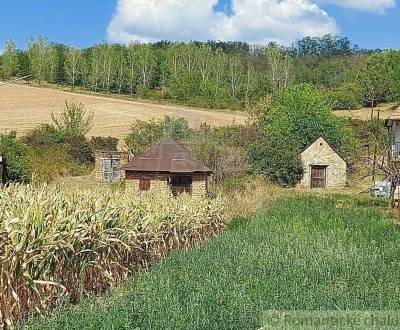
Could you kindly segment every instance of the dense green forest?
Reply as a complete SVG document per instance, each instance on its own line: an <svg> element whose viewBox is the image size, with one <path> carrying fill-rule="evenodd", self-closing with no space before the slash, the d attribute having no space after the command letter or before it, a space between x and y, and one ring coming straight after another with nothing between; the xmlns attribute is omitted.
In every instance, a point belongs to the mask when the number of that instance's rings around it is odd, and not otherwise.
<svg viewBox="0 0 400 330"><path fill-rule="evenodd" d="M7 80L14 76L29 76L39 84L46 82L99 92L124 94L153 99L164 99L182 103L209 107L242 109L269 93L294 85L308 83L326 90L330 95L336 109L353 109L372 102L397 100L400 93L400 53L396 51L366 50L360 49L345 38L332 35L317 38L308 37L294 43L289 48L273 43L263 46L254 46L241 42L219 42L215 41L183 43L164 41L152 44L134 43L126 45L102 43L89 48L83 49L49 41L45 37L29 38L25 50L18 50L12 40L7 41L0 59L0 77Z"/></svg>

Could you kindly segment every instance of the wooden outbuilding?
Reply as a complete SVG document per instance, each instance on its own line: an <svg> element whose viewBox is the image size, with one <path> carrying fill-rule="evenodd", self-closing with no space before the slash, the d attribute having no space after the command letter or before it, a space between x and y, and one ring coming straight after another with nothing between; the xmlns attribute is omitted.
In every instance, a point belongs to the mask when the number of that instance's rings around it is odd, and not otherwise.
<svg viewBox="0 0 400 330"><path fill-rule="evenodd" d="M304 169L304 176L298 186L314 189L337 188L345 187L347 183L347 164L343 157L336 151L334 147L329 144L323 136L321 136L303 150L300 154Z"/></svg>
<svg viewBox="0 0 400 330"><path fill-rule="evenodd" d="M131 161L124 167L125 173L125 182L126 186L140 191L171 191L175 196L181 193L198 194L202 195L207 193L208 185L208 179L212 173L209 168L194 158L189 151L167 136L157 144L145 152L142 156Z"/></svg>
<svg viewBox="0 0 400 330"><path fill-rule="evenodd" d="M104 182L108 182L115 183L120 181L124 179L125 175L123 168L123 166L127 164L128 160L128 155L126 152L110 151L95 151L95 165L93 173L94 178L99 181Z"/></svg>
<svg viewBox="0 0 400 330"><path fill-rule="evenodd" d="M385 120L385 125L389 128L390 144L390 157L391 161L399 161L400 159L400 110L396 110L390 117Z"/></svg>

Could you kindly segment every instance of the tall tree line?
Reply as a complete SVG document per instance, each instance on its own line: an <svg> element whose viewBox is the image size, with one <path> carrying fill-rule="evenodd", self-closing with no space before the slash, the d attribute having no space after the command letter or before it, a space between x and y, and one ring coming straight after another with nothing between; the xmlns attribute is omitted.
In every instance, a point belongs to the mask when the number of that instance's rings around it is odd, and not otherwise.
<svg viewBox="0 0 400 330"><path fill-rule="evenodd" d="M78 87L98 92L125 94L154 98L167 98L182 102L206 106L240 108L275 90L285 88L292 84L307 82L333 90L344 83L355 80L359 64L366 60L365 52L352 45L348 39L330 35L320 38L306 38L297 42L290 47L283 47L274 43L263 46L251 46L242 42L218 42L214 41L182 43L165 41L151 44L133 42L127 45L102 43L86 49L50 42L43 36L28 39L26 50L18 50L12 40L7 42L0 60L0 76L5 79L28 74L39 84L45 82L69 85L73 89Z"/></svg>

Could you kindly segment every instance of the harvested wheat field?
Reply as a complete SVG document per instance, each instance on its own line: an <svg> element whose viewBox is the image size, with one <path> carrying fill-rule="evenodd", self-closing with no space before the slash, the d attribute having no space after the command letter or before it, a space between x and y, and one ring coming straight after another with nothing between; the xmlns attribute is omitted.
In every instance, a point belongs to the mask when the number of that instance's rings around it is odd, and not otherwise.
<svg viewBox="0 0 400 330"><path fill-rule="evenodd" d="M361 109L353 110L344 110L334 111L335 114L340 117L349 117L353 119L364 120L369 120L371 117L371 108L359 108ZM380 110L380 119L386 119L390 116L396 111L396 107L392 104L388 103L378 105L375 109L374 107L374 112L373 114L375 118L376 118L378 114L378 110Z"/></svg>
<svg viewBox="0 0 400 330"><path fill-rule="evenodd" d="M66 99L84 103L88 109L93 110L95 117L93 127L89 135L114 136L121 139L128 133L131 125L136 119L143 119L162 118L166 115L185 117L194 128L205 122L213 126L220 126L235 123L242 123L246 122L246 116L242 113L230 111L218 111L171 105L166 105L137 102L96 95L79 94L52 89L34 87L23 85L12 84L0 86L0 132L8 132L14 129L20 135L40 123L49 122L51 113L60 111Z"/></svg>

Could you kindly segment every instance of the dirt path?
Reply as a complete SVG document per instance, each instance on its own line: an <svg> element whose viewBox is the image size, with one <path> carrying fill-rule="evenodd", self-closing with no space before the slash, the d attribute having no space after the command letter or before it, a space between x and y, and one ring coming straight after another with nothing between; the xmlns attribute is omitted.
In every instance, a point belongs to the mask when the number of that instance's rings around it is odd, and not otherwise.
<svg viewBox="0 0 400 330"><path fill-rule="evenodd" d="M93 110L95 115L94 125L90 135L114 136L120 139L127 134L132 123L137 119L143 119L162 118L166 115L175 116L181 116L187 119L192 127L198 127L201 123L206 122L213 126L220 126L235 123L243 123L247 120L245 114L228 110L222 111L195 108L173 105L166 105L132 101L103 96L82 94L46 88L33 87L24 85L11 84L0 86L0 132L6 132L14 130L21 134L41 123L49 121L51 113L59 111L66 100L74 100L84 103L88 108Z"/></svg>

